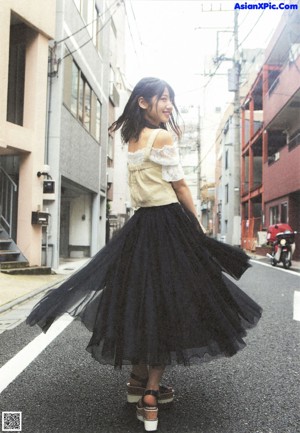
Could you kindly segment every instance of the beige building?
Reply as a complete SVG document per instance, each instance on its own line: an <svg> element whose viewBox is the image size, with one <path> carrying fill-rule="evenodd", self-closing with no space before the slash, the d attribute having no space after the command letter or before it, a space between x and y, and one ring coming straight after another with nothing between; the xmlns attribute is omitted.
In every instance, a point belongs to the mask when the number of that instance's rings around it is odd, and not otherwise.
<svg viewBox="0 0 300 433"><path fill-rule="evenodd" d="M0 226L1 230L0 261L5 261L5 254L8 259L23 256L13 249L6 238L11 238L15 241L30 265L40 265L41 261L42 225L32 223L32 212L43 211L43 176L38 177L36 173L44 171L44 159L47 99L48 53L48 41L54 38L55 30L55 18L56 0L29 0L25 1L13 0L0 1L0 38L1 42L0 59L0 86L1 90L0 107ZM11 251L7 256L6 251Z"/></svg>

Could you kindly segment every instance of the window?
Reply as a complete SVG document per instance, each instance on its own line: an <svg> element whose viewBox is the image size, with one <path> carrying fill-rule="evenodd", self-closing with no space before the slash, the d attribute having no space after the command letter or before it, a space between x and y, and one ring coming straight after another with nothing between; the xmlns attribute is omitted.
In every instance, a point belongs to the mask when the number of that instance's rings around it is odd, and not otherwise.
<svg viewBox="0 0 300 433"><path fill-rule="evenodd" d="M280 222L283 223L288 223L288 204L289 203L285 202L281 204L281 209Z"/></svg>
<svg viewBox="0 0 300 433"><path fill-rule="evenodd" d="M110 77L109 86L110 84L109 89L109 95L112 96L113 96L114 85L115 81L115 74L113 69L111 65L110 68Z"/></svg>
<svg viewBox="0 0 300 433"><path fill-rule="evenodd" d="M64 97L64 104L86 129L88 131L95 137L97 141L100 141L101 109L101 104L92 88L71 56L66 56L64 62L64 87L63 91Z"/></svg>
<svg viewBox="0 0 300 433"><path fill-rule="evenodd" d="M229 158L229 153L228 148L225 152L225 170L227 170L229 166L229 162L228 164Z"/></svg>
<svg viewBox="0 0 300 433"><path fill-rule="evenodd" d="M110 133L109 135L108 146L107 153L107 157L111 160L113 160L113 156L114 142L113 136Z"/></svg>
<svg viewBox="0 0 300 433"><path fill-rule="evenodd" d="M77 117L78 115L78 94L79 78L80 74L79 69L75 63L73 61L72 66L72 82L71 101L71 110L72 114ZM64 84L67 85L67 83Z"/></svg>
<svg viewBox="0 0 300 433"><path fill-rule="evenodd" d="M25 78L25 69L26 47L26 26L23 24L10 25L9 65L7 104L7 121L21 126L23 125L23 121Z"/></svg>
<svg viewBox="0 0 300 433"><path fill-rule="evenodd" d="M65 46L64 57L64 73L63 71L64 77L63 97L63 101L66 106L71 110L72 100L72 71L73 65L72 56L69 55L69 51ZM51 54L49 52L49 58Z"/></svg>
<svg viewBox="0 0 300 433"><path fill-rule="evenodd" d="M225 186L225 203L228 203L229 201L229 186L227 183Z"/></svg>
<svg viewBox="0 0 300 433"><path fill-rule="evenodd" d="M79 87L78 106L78 117L81 122L83 122L83 115L84 97L84 80L82 74L79 79Z"/></svg>
<svg viewBox="0 0 300 433"><path fill-rule="evenodd" d="M272 225L276 224L280 222L279 219L279 207L278 205L276 206L270 207L270 225Z"/></svg>
<svg viewBox="0 0 300 433"><path fill-rule="evenodd" d="M85 101L84 105L83 122L85 127L89 132L91 128L91 89L88 83L86 81L84 84L84 101Z"/></svg>
<svg viewBox="0 0 300 433"><path fill-rule="evenodd" d="M101 104L99 100L97 98L96 107L96 126L95 137L98 142L100 142L101 130Z"/></svg>

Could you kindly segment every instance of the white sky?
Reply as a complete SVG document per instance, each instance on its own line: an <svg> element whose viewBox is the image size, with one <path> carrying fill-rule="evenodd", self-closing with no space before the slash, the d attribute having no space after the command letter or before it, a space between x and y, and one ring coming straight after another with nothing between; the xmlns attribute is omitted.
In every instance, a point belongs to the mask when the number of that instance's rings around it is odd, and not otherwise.
<svg viewBox="0 0 300 433"><path fill-rule="evenodd" d="M214 144L217 129L219 125L220 117L216 117L215 108L220 106L223 113L227 104L233 100L234 94L227 91L227 72L232 66L232 61L224 61L218 69L217 74L211 79L203 74L215 71L216 67L212 60L216 55L217 35L219 30L219 54L224 54L227 58L232 58L234 49L232 32L234 23L234 10L235 0L220 1L216 0L125 0L128 23L128 43L132 50L132 54L127 56L127 77L130 84L135 85L138 80L145 76L155 76L166 80L174 89L176 96L176 102L179 108L183 106L190 107L190 117L197 118L197 105L201 107L201 159L203 158L201 171L207 179L212 180L214 176L215 155ZM282 15L282 10L239 10L239 37L240 49L247 48L266 48L277 26ZM247 4L260 2L262 0L247 0ZM274 4L285 0L269 0ZM239 5L246 2L238 0Z"/></svg>
<svg viewBox="0 0 300 433"><path fill-rule="evenodd" d="M133 50L133 54L128 63L128 74L129 82L133 85L144 76L156 76L164 79L171 84L175 91L178 105L192 104L203 96L201 90L208 78L203 76L204 72L213 71L215 67L212 60L216 53L217 29L233 29L235 0L224 1L214 0L163 0L125 0L126 8L129 24L129 42ZM239 41L243 42L240 48L265 48L279 21L283 11L277 10L239 10ZM233 40L232 33L223 32L219 34L221 51L228 57L233 57ZM215 93L219 82L226 90L228 78L215 76L210 82L211 93ZM231 62L224 62L218 72L226 73L231 66ZM248 4L256 2L258 0L248 0ZM280 3L277 0L272 3ZM241 0L239 4L245 3Z"/></svg>

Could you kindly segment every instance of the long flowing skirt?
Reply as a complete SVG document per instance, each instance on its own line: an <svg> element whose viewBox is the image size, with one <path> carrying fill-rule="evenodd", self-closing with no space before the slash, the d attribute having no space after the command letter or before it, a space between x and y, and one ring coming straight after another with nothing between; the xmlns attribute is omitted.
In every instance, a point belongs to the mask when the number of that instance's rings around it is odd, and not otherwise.
<svg viewBox="0 0 300 433"><path fill-rule="evenodd" d="M220 356L231 356L245 346L246 329L255 326L261 315L261 308L232 281L239 279L249 266L249 258L242 250L217 241L204 235L196 219L177 204L139 209L112 240L91 259L86 266L74 274L57 288L48 292L34 308L26 320L29 325L37 324L46 332L56 318L66 312L81 320L92 334L87 349L97 361L119 367L128 363L136 364L141 363L152 365L190 364Z"/></svg>

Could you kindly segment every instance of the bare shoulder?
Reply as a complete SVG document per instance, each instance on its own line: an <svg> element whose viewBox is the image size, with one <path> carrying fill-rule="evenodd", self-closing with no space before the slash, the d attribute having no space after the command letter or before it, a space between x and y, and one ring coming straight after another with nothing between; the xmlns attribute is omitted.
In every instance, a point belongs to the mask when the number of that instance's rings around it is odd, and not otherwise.
<svg viewBox="0 0 300 433"><path fill-rule="evenodd" d="M157 135L153 145L154 148L161 148L167 145L173 145L174 143L173 137L171 133L169 131L162 129L161 129Z"/></svg>

